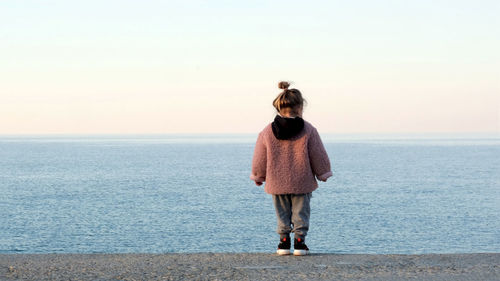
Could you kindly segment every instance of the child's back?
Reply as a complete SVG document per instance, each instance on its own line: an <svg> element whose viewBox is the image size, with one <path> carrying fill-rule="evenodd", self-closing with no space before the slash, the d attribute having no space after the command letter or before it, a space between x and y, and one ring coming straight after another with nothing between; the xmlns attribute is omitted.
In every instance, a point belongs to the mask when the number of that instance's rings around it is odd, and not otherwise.
<svg viewBox="0 0 500 281"><path fill-rule="evenodd" d="M258 182L266 182L265 187L265 191L270 194L300 194L309 193L315 190L318 186L315 176L321 180L325 180L332 175L330 168L330 162L317 131L309 122L303 121L303 129L295 135L285 139L278 139L273 132L273 123L266 126L263 131L259 134L255 149L253 161L253 167L251 179ZM286 124L290 126L294 123L295 119L277 116L274 124Z"/></svg>

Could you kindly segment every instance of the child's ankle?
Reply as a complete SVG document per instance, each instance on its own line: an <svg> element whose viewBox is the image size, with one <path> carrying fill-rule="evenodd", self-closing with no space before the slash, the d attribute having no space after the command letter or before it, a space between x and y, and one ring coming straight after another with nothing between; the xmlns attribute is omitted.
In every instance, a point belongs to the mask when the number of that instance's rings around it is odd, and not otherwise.
<svg viewBox="0 0 500 281"><path fill-rule="evenodd" d="M298 241L302 241L301 242L305 241L305 236L295 236L294 239Z"/></svg>
<svg viewBox="0 0 500 281"><path fill-rule="evenodd" d="M286 238L290 238L290 234L280 234L280 239Z"/></svg>

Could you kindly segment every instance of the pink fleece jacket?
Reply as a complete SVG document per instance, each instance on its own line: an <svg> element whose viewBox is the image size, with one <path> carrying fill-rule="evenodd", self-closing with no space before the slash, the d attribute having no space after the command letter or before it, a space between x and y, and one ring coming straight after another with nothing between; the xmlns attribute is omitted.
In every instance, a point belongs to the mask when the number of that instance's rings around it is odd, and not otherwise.
<svg viewBox="0 0 500 281"><path fill-rule="evenodd" d="M316 129L308 122L304 120L304 128L299 134L288 140L278 140L274 135L270 124L259 133L254 152L252 164L252 172L250 178L257 182L265 182L265 192L271 194L302 194L311 192L317 189L318 185L315 177L323 181L332 176L330 161L319 135Z"/></svg>

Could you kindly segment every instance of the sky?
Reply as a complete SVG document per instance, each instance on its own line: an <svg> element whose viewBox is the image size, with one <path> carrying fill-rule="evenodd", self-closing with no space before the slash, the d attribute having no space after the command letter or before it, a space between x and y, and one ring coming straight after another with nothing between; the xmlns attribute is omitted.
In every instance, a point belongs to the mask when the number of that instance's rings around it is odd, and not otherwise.
<svg viewBox="0 0 500 281"><path fill-rule="evenodd" d="M138 1L118 0L54 1L0 0L0 134L156 134L185 133L257 133L273 119L276 113L271 101L281 92L277 85L280 80L291 81L292 87L300 90L307 101L303 117L323 133L500 133L500 1L420 0L410 1L362 0L342 1L236 1L206 0Z"/></svg>

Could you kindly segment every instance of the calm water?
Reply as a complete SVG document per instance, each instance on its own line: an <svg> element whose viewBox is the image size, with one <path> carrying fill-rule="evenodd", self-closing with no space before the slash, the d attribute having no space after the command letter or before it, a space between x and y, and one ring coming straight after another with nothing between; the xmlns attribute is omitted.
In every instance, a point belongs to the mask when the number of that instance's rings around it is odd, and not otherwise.
<svg viewBox="0 0 500 281"><path fill-rule="evenodd" d="M103 252L121 253L126 252L274 252L278 238L274 231L276 220L270 196L248 179L255 137L251 135L229 136L135 136L0 137L0 253L23 252L27 253L70 252L86 253ZM496 137L448 139L435 138L381 138L325 136L324 140L334 168L334 177L313 193L311 223L307 244L314 252L345 253L435 253L500 252L500 139Z"/></svg>

